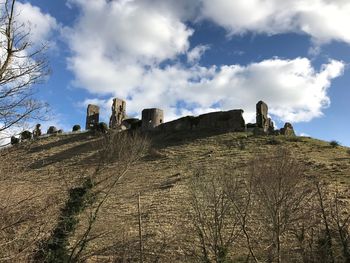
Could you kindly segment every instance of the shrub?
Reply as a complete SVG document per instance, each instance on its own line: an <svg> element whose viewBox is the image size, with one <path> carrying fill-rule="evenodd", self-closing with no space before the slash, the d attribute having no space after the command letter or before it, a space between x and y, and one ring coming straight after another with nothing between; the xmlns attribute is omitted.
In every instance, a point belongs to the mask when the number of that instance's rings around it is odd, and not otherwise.
<svg viewBox="0 0 350 263"><path fill-rule="evenodd" d="M74 125L72 129L73 132L76 132L81 130L81 126L79 125Z"/></svg>
<svg viewBox="0 0 350 263"><path fill-rule="evenodd" d="M11 139L11 145L14 145L19 143L20 141L20 139L15 137L16 136L12 136Z"/></svg>
<svg viewBox="0 0 350 263"><path fill-rule="evenodd" d="M350 156L350 149L348 149L347 151L347 155L348 153Z"/></svg>
<svg viewBox="0 0 350 263"><path fill-rule="evenodd" d="M47 129L47 134L56 134L58 131L56 127L54 126L50 126L48 130Z"/></svg>
<svg viewBox="0 0 350 263"><path fill-rule="evenodd" d="M339 146L340 146L339 142L335 140L333 140L329 143L331 147L335 148Z"/></svg>
<svg viewBox="0 0 350 263"><path fill-rule="evenodd" d="M30 131L26 130L21 133L21 138L22 142L24 140L28 140L32 139L32 133Z"/></svg>
<svg viewBox="0 0 350 263"><path fill-rule="evenodd" d="M100 122L97 127L97 131L103 133L107 133L108 131L108 127L106 123L104 122Z"/></svg>

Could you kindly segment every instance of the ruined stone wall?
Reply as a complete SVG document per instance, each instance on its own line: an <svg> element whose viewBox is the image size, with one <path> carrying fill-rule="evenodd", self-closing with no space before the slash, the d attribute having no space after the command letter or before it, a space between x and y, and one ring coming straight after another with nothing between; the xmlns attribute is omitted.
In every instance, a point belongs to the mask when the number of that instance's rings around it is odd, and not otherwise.
<svg viewBox="0 0 350 263"><path fill-rule="evenodd" d="M96 105L89 104L87 108L86 126L86 130L94 129L98 124L99 122L99 112L100 108Z"/></svg>
<svg viewBox="0 0 350 263"><path fill-rule="evenodd" d="M267 104L262 101L259 101L256 106L256 124L258 128L262 128L264 132L268 132L269 126L268 112L268 108Z"/></svg>
<svg viewBox="0 0 350 263"><path fill-rule="evenodd" d="M109 128L115 129L120 128L124 119L126 119L126 102L123 100L116 98L113 99L112 108L112 114L110 118Z"/></svg>
<svg viewBox="0 0 350 263"><path fill-rule="evenodd" d="M149 131L153 130L158 126L164 122L164 115L163 110L155 108L150 108L152 109L144 109L142 112L142 130L145 131Z"/></svg>
<svg viewBox="0 0 350 263"><path fill-rule="evenodd" d="M189 116L181 118L180 119L165 123L159 126L159 130L169 132L174 131L187 130L191 130L208 129L224 131L235 131L239 132L241 131L245 131L246 127L245 125L245 121L243 117L243 110L232 110L228 111L220 112L215 112L201 115L197 117Z"/></svg>

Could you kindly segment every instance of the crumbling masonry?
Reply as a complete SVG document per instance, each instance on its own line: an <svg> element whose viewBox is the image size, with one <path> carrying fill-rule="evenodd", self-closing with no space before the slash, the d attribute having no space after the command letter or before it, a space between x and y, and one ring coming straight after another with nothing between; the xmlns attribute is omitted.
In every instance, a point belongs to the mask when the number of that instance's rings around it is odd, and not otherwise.
<svg viewBox="0 0 350 263"><path fill-rule="evenodd" d="M89 130L96 129L98 125L99 121L99 112L100 108L99 107L95 105L89 104L87 108L86 126L86 130Z"/></svg>
<svg viewBox="0 0 350 263"><path fill-rule="evenodd" d="M197 116L188 116L164 123L164 114L163 110L155 108L145 109L142 112L142 119L132 118L128 118L126 112L126 101L114 97L111 109L112 113L110 119L109 128L117 130L140 130L144 132L150 132L155 131L164 132L185 131L212 130L222 132L252 132L256 135L275 135L296 136L292 124L286 122L283 128L275 130L273 121L268 116L268 107L265 102L259 101L256 105L256 123L250 123L246 124L243 115L243 109L207 113ZM101 132L108 132L107 124L103 123L99 123L99 114L100 108L96 105L89 104L87 108L86 125L86 130L93 130ZM52 135L62 133L62 130L58 130L52 125L47 132L48 135ZM34 139L41 137L40 123L38 124L33 132ZM32 133L24 130L22 139L31 138ZM20 140L14 136L11 139L11 144L19 143ZM73 132L80 131L80 126L76 124L73 128Z"/></svg>
<svg viewBox="0 0 350 263"><path fill-rule="evenodd" d="M116 98L113 99L112 108L112 114L110 118L109 127L109 128L114 129L120 129L123 121L124 120L127 118L126 115L126 102L123 100Z"/></svg>
<svg viewBox="0 0 350 263"><path fill-rule="evenodd" d="M142 131L151 131L163 123L164 117L163 110L155 108L150 108L152 109L144 109L142 112Z"/></svg>
<svg viewBox="0 0 350 263"><path fill-rule="evenodd" d="M288 136L294 136L294 131L292 126L290 123L286 123L283 129L275 130L273 121L268 116L268 107L266 103L260 100L256 105L256 123L253 124L249 123L246 125L243 115L243 110L239 109L227 111L214 112L200 115L195 117L193 116L188 116L172 121L164 123L164 114L163 110L156 108L144 109L142 112L142 119L128 118L126 114L126 101L114 97L112 107L112 113L110 120L109 127L112 129L122 130L131 129L140 129L145 132L154 131L168 132L184 130L199 130L208 129L220 131L224 131L241 132L248 131L252 132L256 135L275 135L282 134ZM88 105L86 129L93 129L98 125L99 117L99 107L95 105Z"/></svg>

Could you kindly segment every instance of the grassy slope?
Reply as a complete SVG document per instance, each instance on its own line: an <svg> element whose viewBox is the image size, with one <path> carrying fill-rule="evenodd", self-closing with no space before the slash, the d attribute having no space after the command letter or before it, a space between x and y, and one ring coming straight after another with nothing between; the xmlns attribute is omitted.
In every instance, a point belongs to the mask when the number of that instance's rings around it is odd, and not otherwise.
<svg viewBox="0 0 350 263"><path fill-rule="evenodd" d="M169 250L181 252L181 247L170 240L178 240L181 235L186 235L186 218L187 196L186 187L188 183L188 178L197 170L203 168L213 171L227 167L237 167L241 169L254 154L265 153L281 145L292 150L296 157L306 164L311 173L324 177L340 187L347 185L350 181L350 155L347 148L343 147L331 148L329 143L309 138L301 138L294 140L282 137L276 137L282 143L278 146L270 144L271 137L255 137L242 133L229 133L218 135L202 134L179 133L170 135L158 135L153 140L155 151L133 166L127 175L117 187L103 208L92 233L103 233L103 236L93 241L90 249L109 247L108 251L117 250L125 244L132 250L137 248L137 194L141 192L141 197L144 233L146 237L145 249L152 247L161 251L164 237L173 245ZM0 152L2 181L0 187L1 200L11 195L14 199L19 199L29 196L33 196L32 202L34 206L43 207L48 203L52 204L46 210L42 217L43 232L48 233L55 223L59 209L65 202L67 195L67 190L79 183L82 176L92 172L99 145L99 139L88 134L78 134L46 138L36 142L26 143ZM86 215L80 219L84 222ZM83 230L82 225L77 234ZM102 251L101 254L109 254ZM165 252L159 251L159 255Z"/></svg>

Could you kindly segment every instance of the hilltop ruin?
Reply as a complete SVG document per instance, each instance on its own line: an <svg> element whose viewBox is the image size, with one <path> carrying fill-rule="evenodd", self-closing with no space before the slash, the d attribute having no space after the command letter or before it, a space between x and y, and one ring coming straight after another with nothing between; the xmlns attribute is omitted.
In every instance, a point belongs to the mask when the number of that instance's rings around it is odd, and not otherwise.
<svg viewBox="0 0 350 263"><path fill-rule="evenodd" d="M114 98L112 104L109 125L109 129L120 131L127 130L139 130L143 132L152 132L156 131L161 132L189 131L210 130L220 132L252 132L255 136L264 135L277 135L294 136L295 134L292 124L286 122L283 128L275 130L273 121L268 116L268 107L265 102L259 101L256 105L256 123L250 123L246 124L243 115L244 111L241 109L237 109L226 111L221 111L208 113L197 116L187 116L168 122L164 122L164 112L162 109L152 108L142 110L141 116L141 120L136 118L128 118L126 111L126 102L118 98ZM100 106L89 104L87 108L86 123L85 127L87 131L94 131L108 133L108 125L100 121ZM40 138L63 133L63 130L59 130L51 125L46 134L42 135L39 123L32 132L28 131L23 131L20 135L20 139L12 135L11 144L16 144L22 141ZM73 125L72 133L80 132L80 125Z"/></svg>
<svg viewBox="0 0 350 263"><path fill-rule="evenodd" d="M256 123L252 124L250 123L246 124L243 115L244 111L241 109L237 109L226 111L213 112L204 114L197 116L187 116L168 122L164 122L164 113L162 109L154 108L146 109L142 110L141 116L141 120L134 118L128 118L126 112L126 101L114 97L112 105L112 113L110 119L109 128L119 130L138 129L144 132L158 131L163 132L169 132L187 130L199 130L206 129L231 132L242 132L247 131L252 132L256 135L277 135L281 134L290 136L295 134L292 125L287 122L283 129L275 130L273 121L268 116L268 107L265 102L259 101L256 105ZM88 107L86 120L87 124L87 129L93 129L99 118L98 106L89 104Z"/></svg>

